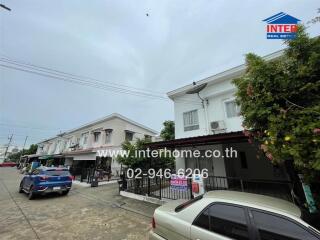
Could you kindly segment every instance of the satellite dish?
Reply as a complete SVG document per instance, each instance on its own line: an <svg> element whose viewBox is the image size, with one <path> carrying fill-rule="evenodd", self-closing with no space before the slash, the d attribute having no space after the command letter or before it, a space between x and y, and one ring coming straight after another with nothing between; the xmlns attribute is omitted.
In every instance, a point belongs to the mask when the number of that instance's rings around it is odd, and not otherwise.
<svg viewBox="0 0 320 240"><path fill-rule="evenodd" d="M192 89L186 92L186 94L193 94L198 93L202 90L207 86L207 83L206 83L196 86Z"/></svg>

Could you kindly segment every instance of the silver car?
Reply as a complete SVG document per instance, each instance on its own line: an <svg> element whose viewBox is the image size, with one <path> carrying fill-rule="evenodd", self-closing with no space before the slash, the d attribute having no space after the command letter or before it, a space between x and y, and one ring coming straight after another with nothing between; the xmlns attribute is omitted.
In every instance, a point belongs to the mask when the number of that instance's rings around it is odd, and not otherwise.
<svg viewBox="0 0 320 240"><path fill-rule="evenodd" d="M149 240L187 240L223 240L232 239L245 240L249 239L260 240L316 240L320 239L320 233L301 219L301 212L299 208L290 202L279 199L261 195L247 193L228 191L211 191L202 196L181 204L181 201L175 201L164 205L156 209L154 215L152 222L152 229L149 234Z"/></svg>

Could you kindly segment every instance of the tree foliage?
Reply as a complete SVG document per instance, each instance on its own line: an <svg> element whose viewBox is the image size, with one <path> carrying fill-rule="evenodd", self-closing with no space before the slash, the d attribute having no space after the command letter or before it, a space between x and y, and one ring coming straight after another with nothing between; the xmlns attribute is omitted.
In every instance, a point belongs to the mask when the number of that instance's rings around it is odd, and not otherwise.
<svg viewBox="0 0 320 240"><path fill-rule="evenodd" d="M310 38L302 25L298 27L297 38L285 42L288 47L282 56L272 61L267 61L256 55L251 53L246 55L246 61L247 67L246 72L241 78L233 80L237 88L237 101L241 106L241 110L244 120L245 133L251 138L258 140L261 144L261 148L269 159L276 163L280 163L286 160L292 160L296 168L308 177L314 176L320 169L320 51L320 38Z"/></svg>
<svg viewBox="0 0 320 240"><path fill-rule="evenodd" d="M164 127L161 132L160 135L164 140L171 140L175 139L175 125L174 121L168 120L163 123Z"/></svg>
<svg viewBox="0 0 320 240"><path fill-rule="evenodd" d="M35 154L37 151L38 146L35 144L31 144L33 145L30 145L29 149L24 149L19 151L19 152L12 154L9 156L8 155L8 159L9 161L18 162L21 156L26 155L28 155Z"/></svg>
<svg viewBox="0 0 320 240"><path fill-rule="evenodd" d="M160 154L158 158L150 158L147 153L143 154L142 152L145 151L146 152L147 148L145 144L149 143L151 141L146 140L142 140L138 139L135 143L130 143L132 142L127 141L122 144L122 149L126 151L128 155L122 156L118 156L117 161L118 159L118 162L128 167L133 169L138 168L145 169L150 168L150 167L155 169L164 168L172 168L174 165L174 158L167 157L162 154ZM141 154L139 156L139 152L140 150Z"/></svg>

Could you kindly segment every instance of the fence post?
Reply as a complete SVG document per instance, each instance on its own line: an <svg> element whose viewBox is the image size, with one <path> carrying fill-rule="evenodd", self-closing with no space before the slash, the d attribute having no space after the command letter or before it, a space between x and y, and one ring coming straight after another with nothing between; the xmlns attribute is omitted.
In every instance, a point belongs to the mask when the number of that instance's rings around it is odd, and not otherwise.
<svg viewBox="0 0 320 240"><path fill-rule="evenodd" d="M162 197L162 190L161 181L162 183L161 179L162 181L161 177L159 178L160 186L159 184L160 188L159 198L161 201Z"/></svg>
<svg viewBox="0 0 320 240"><path fill-rule="evenodd" d="M148 174L147 179L147 195L150 196L150 179Z"/></svg>
<svg viewBox="0 0 320 240"><path fill-rule="evenodd" d="M194 197L192 193L192 179L190 179L192 178L188 179L189 184L190 198L193 199Z"/></svg>
<svg viewBox="0 0 320 240"><path fill-rule="evenodd" d="M243 180L241 179L240 178L241 190L243 193L244 191Z"/></svg>

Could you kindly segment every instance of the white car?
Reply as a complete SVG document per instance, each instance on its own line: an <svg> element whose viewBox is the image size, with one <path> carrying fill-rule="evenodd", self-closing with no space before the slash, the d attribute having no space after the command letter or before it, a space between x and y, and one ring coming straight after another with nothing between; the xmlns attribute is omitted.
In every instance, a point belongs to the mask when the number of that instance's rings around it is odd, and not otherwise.
<svg viewBox="0 0 320 240"><path fill-rule="evenodd" d="M154 215L152 222L152 229L149 234L150 240L207 240L225 240L229 239L248 240L316 240L320 239L320 232L306 223L301 218L301 211L297 206L287 201L262 195L230 191L214 191L206 193L202 196L181 204L181 201L175 201L164 205L156 209Z"/></svg>

